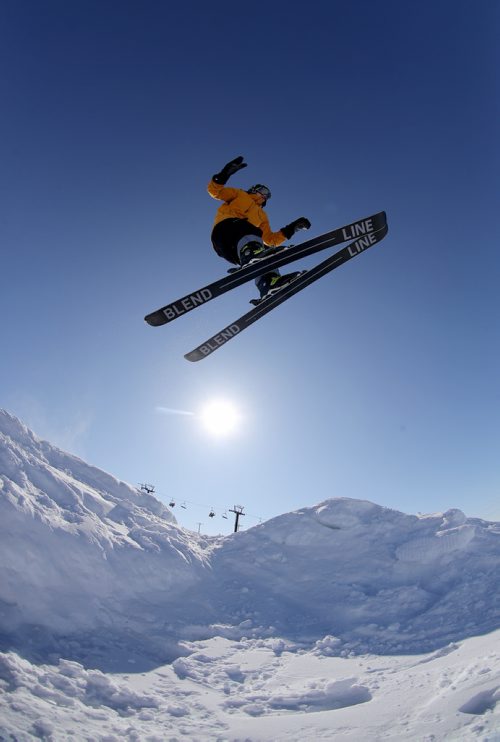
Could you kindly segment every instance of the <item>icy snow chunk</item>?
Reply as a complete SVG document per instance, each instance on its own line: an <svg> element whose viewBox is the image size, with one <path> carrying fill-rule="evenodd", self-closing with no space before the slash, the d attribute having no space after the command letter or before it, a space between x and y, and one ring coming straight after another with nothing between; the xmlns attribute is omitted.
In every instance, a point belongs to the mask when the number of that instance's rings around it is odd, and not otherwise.
<svg viewBox="0 0 500 742"><path fill-rule="evenodd" d="M135 691L127 686L119 684L109 679L109 677L98 671L94 671L87 673L87 682L85 688L85 694L82 699L84 703L94 706L105 706L120 711L131 709L141 709L145 707L156 708L158 705L158 699Z"/></svg>
<svg viewBox="0 0 500 742"><path fill-rule="evenodd" d="M465 515L461 510L457 509L450 509L443 514L443 526L454 527L460 526L466 523L467 519Z"/></svg>
<svg viewBox="0 0 500 742"><path fill-rule="evenodd" d="M500 686L496 686L495 688L481 692L474 696L459 708L459 711L469 714L484 714L490 710L494 710L497 704L500 700Z"/></svg>
<svg viewBox="0 0 500 742"><path fill-rule="evenodd" d="M313 654L319 656L333 656L337 655L340 650L342 646L342 641L337 637L330 635L326 635L323 639L316 641L314 648L312 651Z"/></svg>
<svg viewBox="0 0 500 742"><path fill-rule="evenodd" d="M39 720L34 722L32 728L33 735L38 739L47 740L52 740L54 739L53 735L55 731L55 727L50 723L44 720Z"/></svg>
<svg viewBox="0 0 500 742"><path fill-rule="evenodd" d="M183 658L177 658L172 664L172 668L178 677L178 678L182 680L189 677L193 678L197 678L198 674L194 669L190 663Z"/></svg>
<svg viewBox="0 0 500 742"><path fill-rule="evenodd" d="M29 662L25 660L13 653L0 653L0 680L4 681L10 690L23 686L25 679L29 674L31 666Z"/></svg>
<svg viewBox="0 0 500 742"><path fill-rule="evenodd" d="M370 520L376 510L381 509L376 505L368 501L345 498L334 498L316 506L315 513L318 522L322 525L335 529L355 528Z"/></svg>
<svg viewBox="0 0 500 742"><path fill-rule="evenodd" d="M8 685L8 690L12 692L19 688L29 691L33 696L56 704L60 707L72 707L76 700L89 707L107 707L119 712L148 708L158 708L158 698L137 691L97 670L86 670L80 663L61 660L58 666L40 666L34 665L12 653L0 653L0 676Z"/></svg>
<svg viewBox="0 0 500 742"><path fill-rule="evenodd" d="M471 525L464 525L452 529L438 532L434 535L414 539L406 543L399 546L396 550L396 555L399 560L405 562L410 562L429 563L438 559L445 554L451 552L465 549L474 537L475 533L475 527Z"/></svg>
<svg viewBox="0 0 500 742"><path fill-rule="evenodd" d="M310 684L317 687L311 687L295 692L290 691L281 695L277 694L270 697L269 704L274 709L281 709L309 711L332 710L364 703L371 700L372 696L366 686L356 685L356 678L346 678L344 679L325 682L323 686L318 683Z"/></svg>
<svg viewBox="0 0 500 742"><path fill-rule="evenodd" d="M450 644L430 654L424 659L420 660L418 664L422 664L434 661L450 654L460 648L460 645L455 643L450 643Z"/></svg>

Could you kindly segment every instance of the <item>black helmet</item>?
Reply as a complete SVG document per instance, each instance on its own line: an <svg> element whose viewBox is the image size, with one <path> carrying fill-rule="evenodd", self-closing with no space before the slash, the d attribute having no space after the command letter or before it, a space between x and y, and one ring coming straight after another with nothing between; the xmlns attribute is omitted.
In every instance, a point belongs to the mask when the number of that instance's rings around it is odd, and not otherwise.
<svg viewBox="0 0 500 742"><path fill-rule="evenodd" d="M266 202L271 198L271 193L270 189L266 186L262 184L256 184L249 188L247 192L250 194L257 193L263 196Z"/></svg>

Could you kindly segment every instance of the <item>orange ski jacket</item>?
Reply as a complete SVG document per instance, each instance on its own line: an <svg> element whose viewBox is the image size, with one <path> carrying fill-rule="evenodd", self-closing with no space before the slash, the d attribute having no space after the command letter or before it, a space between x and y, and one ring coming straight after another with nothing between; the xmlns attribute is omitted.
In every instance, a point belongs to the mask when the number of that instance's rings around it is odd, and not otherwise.
<svg viewBox="0 0 500 742"><path fill-rule="evenodd" d="M264 244L271 246L279 246L287 239L281 231L272 232L266 212L257 204L258 194L250 194L243 190L220 185L211 180L207 189L209 194L215 199L224 201L217 212L214 225L228 218L236 218L245 220L261 230Z"/></svg>

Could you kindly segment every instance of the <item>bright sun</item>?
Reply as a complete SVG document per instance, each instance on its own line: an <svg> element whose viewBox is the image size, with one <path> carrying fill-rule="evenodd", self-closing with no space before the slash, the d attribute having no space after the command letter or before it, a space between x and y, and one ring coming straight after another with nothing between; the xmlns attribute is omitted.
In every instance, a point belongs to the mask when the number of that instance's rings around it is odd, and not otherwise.
<svg viewBox="0 0 500 742"><path fill-rule="evenodd" d="M238 412L234 405L229 402L222 400L213 400L204 407L201 413L201 419L203 424L207 431L214 435L221 436L228 435L235 431L240 420Z"/></svg>

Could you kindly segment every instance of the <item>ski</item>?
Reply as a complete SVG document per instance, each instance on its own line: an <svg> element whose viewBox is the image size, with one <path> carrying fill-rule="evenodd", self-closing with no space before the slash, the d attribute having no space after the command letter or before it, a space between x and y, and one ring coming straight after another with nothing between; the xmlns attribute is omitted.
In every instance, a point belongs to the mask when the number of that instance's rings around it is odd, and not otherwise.
<svg viewBox="0 0 500 742"><path fill-rule="evenodd" d="M271 297L263 299L251 310L221 331L184 356L189 361L195 362L205 358L266 314L312 283L349 260L357 256L384 238L389 230L386 223L382 228L364 235L353 241L336 253L301 275Z"/></svg>
<svg viewBox="0 0 500 742"><path fill-rule="evenodd" d="M386 222L386 215L383 211L339 228L296 245L279 249L261 260L257 262L236 270L228 275L145 316L145 321L152 326L161 326L182 316L190 311L264 273L278 268L322 250L361 236L371 234L382 228Z"/></svg>

